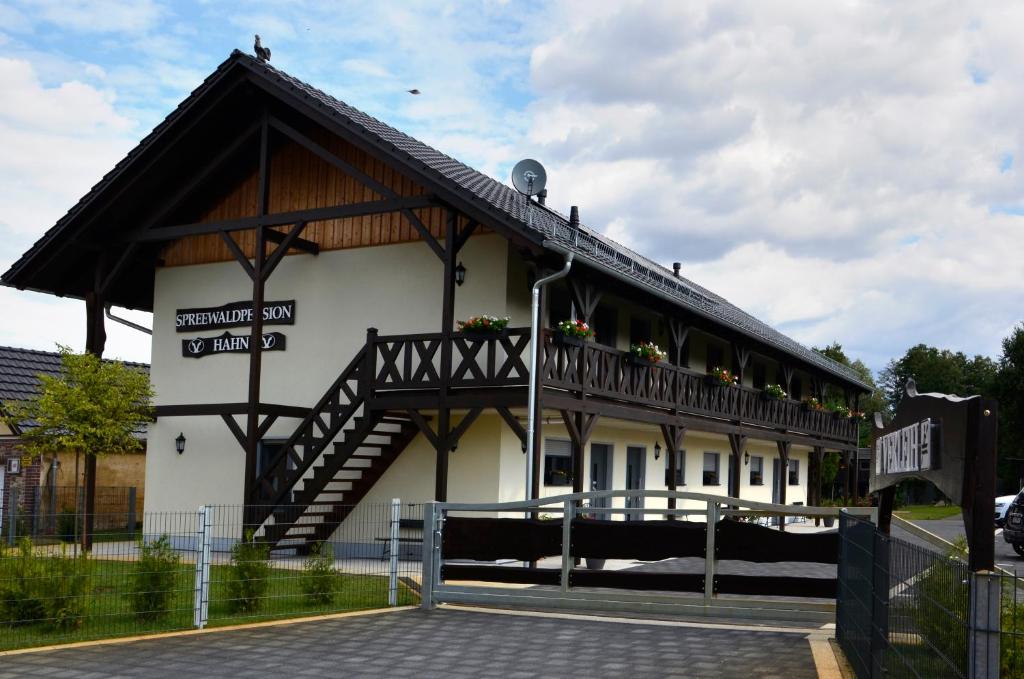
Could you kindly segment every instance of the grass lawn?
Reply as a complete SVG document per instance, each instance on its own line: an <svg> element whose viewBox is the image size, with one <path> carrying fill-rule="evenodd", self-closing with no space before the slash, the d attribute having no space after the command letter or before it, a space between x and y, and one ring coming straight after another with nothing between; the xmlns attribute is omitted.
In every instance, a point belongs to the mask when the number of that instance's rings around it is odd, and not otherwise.
<svg viewBox="0 0 1024 679"><path fill-rule="evenodd" d="M13 626L0 620L0 650L193 628L194 566L180 565L171 600L170 611L154 620L140 619L133 611L127 592L135 564L131 562L97 560L88 561L89 581L82 623L78 629L65 631L55 629L46 623ZM388 580L385 576L334 574L339 581L333 601L324 605L311 601L302 591L302 571L271 568L266 590L256 611L236 613L229 597L227 583L232 577L231 567L214 565L210 570L209 627L383 607L387 606ZM418 603L418 594L399 584L398 605Z"/></svg>
<svg viewBox="0 0 1024 679"><path fill-rule="evenodd" d="M894 511L895 514L906 520L930 520L950 518L959 515L961 510L959 506L908 505Z"/></svg>

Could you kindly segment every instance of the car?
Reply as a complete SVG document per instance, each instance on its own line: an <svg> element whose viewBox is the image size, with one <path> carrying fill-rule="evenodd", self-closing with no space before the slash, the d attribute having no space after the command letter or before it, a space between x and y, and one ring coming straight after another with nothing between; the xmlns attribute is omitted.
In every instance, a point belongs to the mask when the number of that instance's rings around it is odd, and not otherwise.
<svg viewBox="0 0 1024 679"><path fill-rule="evenodd" d="M1003 530L1003 536L1005 541L1011 544L1015 552L1024 558L1024 490L1013 500L1009 507L1006 514L1006 519Z"/></svg>
<svg viewBox="0 0 1024 679"><path fill-rule="evenodd" d="M1005 523L1007 511L1009 507L1017 496L1016 494L997 497L995 499L995 523L996 527L1002 528ZM1020 492L1024 492L1024 488L1022 488Z"/></svg>

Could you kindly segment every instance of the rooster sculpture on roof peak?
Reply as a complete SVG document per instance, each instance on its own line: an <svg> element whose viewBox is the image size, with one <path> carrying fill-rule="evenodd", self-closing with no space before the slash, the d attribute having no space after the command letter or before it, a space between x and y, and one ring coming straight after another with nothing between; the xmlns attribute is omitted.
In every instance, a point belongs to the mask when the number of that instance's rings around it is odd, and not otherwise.
<svg viewBox="0 0 1024 679"><path fill-rule="evenodd" d="M262 46L260 37L257 33L255 36L254 49L257 58L262 62L268 62L271 58L271 51L269 48Z"/></svg>

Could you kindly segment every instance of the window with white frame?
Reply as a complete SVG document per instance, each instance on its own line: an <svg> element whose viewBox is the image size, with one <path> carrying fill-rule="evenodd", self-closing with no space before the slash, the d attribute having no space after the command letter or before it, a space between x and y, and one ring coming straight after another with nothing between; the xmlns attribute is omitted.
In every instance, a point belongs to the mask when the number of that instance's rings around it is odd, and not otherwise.
<svg viewBox="0 0 1024 679"><path fill-rule="evenodd" d="M571 445L568 440L555 439L545 439L544 446L544 476L543 481L545 486L572 486L572 469Z"/></svg>
<svg viewBox="0 0 1024 679"><path fill-rule="evenodd" d="M789 460L788 467L788 481L789 485L799 485L800 481L799 480L800 476L799 471L799 460Z"/></svg>
<svg viewBox="0 0 1024 679"><path fill-rule="evenodd" d="M703 485L720 485L720 454L716 452L705 452L703 456Z"/></svg>
<svg viewBox="0 0 1024 679"><path fill-rule="evenodd" d="M763 475L764 460L762 456L751 456L749 461L750 473L749 481L750 485L755 486L763 485L764 482Z"/></svg>
<svg viewBox="0 0 1024 679"><path fill-rule="evenodd" d="M676 458L676 471L675 480L676 488L685 485L685 462L686 454L685 450L680 450L675 452ZM671 456L666 454L665 463L665 484L667 488L669 485L671 471L670 466Z"/></svg>

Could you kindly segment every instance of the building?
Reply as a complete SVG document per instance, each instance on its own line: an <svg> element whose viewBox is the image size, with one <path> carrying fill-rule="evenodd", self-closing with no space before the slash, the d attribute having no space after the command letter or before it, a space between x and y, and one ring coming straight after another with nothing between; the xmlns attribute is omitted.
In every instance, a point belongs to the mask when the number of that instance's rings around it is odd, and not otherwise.
<svg viewBox="0 0 1024 679"><path fill-rule="evenodd" d="M513 500L525 495L532 283L574 260L567 277L543 289L544 342L538 343L538 418L530 493L536 496L592 488L680 488L790 503L814 501L807 491L823 450L854 451L858 424L846 416L813 408L831 392L853 411L867 387L847 368L809 350L716 295L544 205L257 59L236 51L2 276L5 285L83 298L89 314L89 350L102 352L104 304L153 311L152 371L159 416L149 435L147 510L179 510L207 503L247 505L246 521L280 545L327 538L357 503L390 499ZM493 334L458 332L456 321L480 314L510 318L509 329ZM596 342L562 341L552 324L575 316L595 326ZM655 365L635 360L626 351L639 340L668 347L668 357ZM707 373L718 366L735 372L741 385L717 385ZM780 384L790 399L767 399L767 384Z"/></svg>
<svg viewBox="0 0 1024 679"><path fill-rule="evenodd" d="M74 489L81 486L84 463L79 465L74 452L62 452L46 460L37 456L27 461L20 445L23 431L32 426L32 422L21 422L11 427L4 418L6 403L30 399L38 393L40 375L59 376L61 361L59 353L0 346L0 496L0 516L7 514L10 506L6 505L15 490L20 511L28 515L34 514L39 502L45 508L52 498L57 511L74 510L76 493ZM103 456L97 462L99 484L106 487L134 488L138 510L142 509L144 494L145 460L144 451L137 453ZM101 493L101 504L97 508L98 513L125 512L121 504L114 506L102 500L125 497L125 493ZM139 369L148 370L147 364L127 363Z"/></svg>

